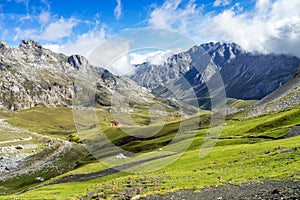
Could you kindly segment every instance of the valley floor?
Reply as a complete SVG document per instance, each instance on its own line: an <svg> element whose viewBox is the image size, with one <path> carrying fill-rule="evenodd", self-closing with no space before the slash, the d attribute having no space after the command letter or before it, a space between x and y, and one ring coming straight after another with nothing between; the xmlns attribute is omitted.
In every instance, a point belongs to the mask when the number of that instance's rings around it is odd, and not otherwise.
<svg viewBox="0 0 300 200"><path fill-rule="evenodd" d="M61 175L53 174L57 168L48 168L41 173L33 173L8 181L2 181L0 190L3 194L8 191L10 195L0 197L2 199L117 199L146 198L150 200L161 199L250 199L266 199L270 198L281 199L299 199L300 161L300 134L289 135L289 129L300 123L300 106L286 111L245 120L240 119L238 115L228 117L223 132L212 151L205 158L199 158L199 152L207 131L207 112L202 118L200 129L193 132L185 133L168 148L164 147L166 143L173 139L180 121L173 119L154 137L141 141L134 138L128 140L128 136L121 132L119 127L112 127L108 125L110 119L103 121L104 134L123 148L131 150L138 149L142 154L127 159L121 161L115 158L118 152L105 148L106 143L99 143L99 149L108 152L107 156L100 161L91 156L70 157L70 152L57 158L59 162L53 162L54 166L59 166L61 170L70 166L63 165L78 160L73 170L69 170L65 173L61 171ZM31 131L54 138L59 137L64 140L74 133L68 131L73 127L71 111L66 108L43 108L43 107L6 115L7 120L12 126L29 128L34 127ZM182 148L184 141L191 141L189 148L169 165L153 172L133 173L154 167L166 162L175 156L175 149ZM88 125L85 134L81 136L81 140L93 138L95 134L99 137L99 131L95 130L95 126ZM109 161L119 167L111 168L103 163ZM102 111L97 116L101 119L108 116ZM137 115L137 119L143 122L149 120ZM32 116L36 116L36 121L29 120ZM45 177L45 180L36 180L37 177ZM56 121L59 112L60 121ZM27 182L29 177L34 182ZM22 191L25 191L21 194L15 194ZM13 139L6 137L7 141ZM72 152L81 151L77 149ZM123 171L128 169L132 171Z"/></svg>

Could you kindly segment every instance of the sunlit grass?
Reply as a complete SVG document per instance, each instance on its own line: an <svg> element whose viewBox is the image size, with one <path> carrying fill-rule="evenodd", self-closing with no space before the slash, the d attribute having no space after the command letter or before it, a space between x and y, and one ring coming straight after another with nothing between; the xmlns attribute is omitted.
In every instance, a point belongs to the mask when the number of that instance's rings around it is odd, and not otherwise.
<svg viewBox="0 0 300 200"><path fill-rule="evenodd" d="M175 136L181 121L177 118L169 119L163 128L157 135L142 140L138 139L123 143L122 142L128 135L119 127L111 127L110 124L113 119L107 112L96 112L102 131L97 127L90 127L90 123L80 134L81 141L95 142L98 148L94 156L108 154L102 160L103 162L85 160L78 168L54 179L73 174L94 172L109 168L106 164L117 166L126 163L134 162L165 155L171 156L138 165L128 170L134 172L148 171L154 168L158 168L177 156L176 154L190 145L183 155L169 165L154 172L148 172L140 174L131 174L123 172L89 181L77 183L67 183L42 187L13 197L24 199L36 199L36 197L42 197L46 199L54 199L75 198L87 194L87 187L100 188L117 182L115 190L124 190L124 183L128 178L139 179L144 176L151 178L161 174L168 174L168 178L159 185L144 191L143 195L154 193L164 193L175 190L184 189L190 189L198 190L205 187L227 183L238 184L269 179L295 179L300 178L300 136L285 139L284 135L288 133L288 128L300 123L300 107L281 112L246 120L233 116L226 120L222 133L214 148L206 157L199 159L200 148L207 133L209 122L205 118L210 113L205 113L200 119L200 129ZM119 160L113 157L120 152L107 146L109 142L119 143L121 148L125 150L139 153L125 160ZM45 124L35 121L38 125L32 129L37 131L42 130L41 134L49 134L45 130L64 130L55 123L50 116L46 129L41 129ZM25 118L32 115L25 112L14 114L11 123L23 127L29 127L24 123L30 121ZM49 116L62 109L61 119L71 117L68 108L46 108ZM146 124L146 111L142 111L140 120L137 112L134 117L140 125ZM38 113L42 115L44 108L37 108L38 112L33 110L34 116ZM110 140L96 140L105 136ZM20 118L24 118L19 124L15 124ZM71 123L68 119L66 123L71 127ZM68 130L61 135L68 134ZM193 123L194 117L189 121ZM152 126L159 126L159 123ZM57 132L52 132L56 136ZM158 151L159 147L163 150Z"/></svg>

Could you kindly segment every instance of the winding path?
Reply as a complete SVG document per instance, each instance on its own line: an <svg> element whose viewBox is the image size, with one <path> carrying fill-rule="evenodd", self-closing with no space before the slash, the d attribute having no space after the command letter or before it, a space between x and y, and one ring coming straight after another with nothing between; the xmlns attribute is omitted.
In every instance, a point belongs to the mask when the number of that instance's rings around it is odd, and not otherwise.
<svg viewBox="0 0 300 200"><path fill-rule="evenodd" d="M159 156L147 159L134 162L110 168L96 172L89 173L85 173L70 175L60 178L49 183L44 184L29 188L18 193L19 194L21 194L27 192L27 191L39 188L46 186L57 184L72 182L82 182L98 178L103 177L110 175L115 174L123 170L125 170L135 166L139 165L155 160L171 156L173 155L161 155L163 156Z"/></svg>

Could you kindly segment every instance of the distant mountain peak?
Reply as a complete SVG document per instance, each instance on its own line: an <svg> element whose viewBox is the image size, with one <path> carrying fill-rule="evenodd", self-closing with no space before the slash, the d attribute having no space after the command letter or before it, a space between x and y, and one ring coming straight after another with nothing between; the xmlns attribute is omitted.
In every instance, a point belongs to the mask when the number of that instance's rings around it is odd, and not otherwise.
<svg viewBox="0 0 300 200"><path fill-rule="evenodd" d="M208 42L210 43L205 43L200 45L198 48L202 48L206 51L210 53L213 53L217 51L223 51L223 52L227 50L227 51L229 50L236 54L247 53L247 51L245 50L239 45L233 42L232 43L218 42Z"/></svg>
<svg viewBox="0 0 300 200"><path fill-rule="evenodd" d="M187 51L171 56L168 61L159 66L149 65L137 66L136 73L130 77L142 86L155 90L156 87L165 85L173 82L179 85L185 81L183 80L188 80L192 87L194 87L197 94L202 98L208 95L204 79L207 63L212 61L218 69L223 80L227 96L231 98L244 99L260 99L276 89L282 84L286 83L294 74L297 70L299 58L287 55L266 54L249 52L245 50L236 43L211 42L192 47Z"/></svg>

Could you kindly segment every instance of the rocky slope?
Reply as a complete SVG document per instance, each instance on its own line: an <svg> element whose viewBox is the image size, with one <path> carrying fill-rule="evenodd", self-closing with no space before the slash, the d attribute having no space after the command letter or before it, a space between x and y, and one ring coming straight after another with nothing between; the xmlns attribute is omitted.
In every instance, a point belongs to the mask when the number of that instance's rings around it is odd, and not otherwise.
<svg viewBox="0 0 300 200"><path fill-rule="evenodd" d="M299 68L298 70L292 78L286 83L265 97L256 104L249 111L248 117L253 117L269 113L269 112L280 111L300 104L300 65L299 63Z"/></svg>
<svg viewBox="0 0 300 200"><path fill-rule="evenodd" d="M142 88L129 79L117 77L112 74L108 71L100 67L96 67L89 64L85 57L77 55L67 56L59 53L55 53L49 50L44 48L36 42L31 40L27 41L23 40L20 44L18 48L10 47L3 42L0 42L0 108L14 110L25 109L30 108L38 104L42 104L54 106L57 105L72 105L72 100L80 91L87 90L90 94L89 98L90 102L88 104L93 105L95 102L101 105L111 105L111 93L115 90L129 90L137 94L130 97L137 101L144 99L150 101L154 98L147 90Z"/></svg>
<svg viewBox="0 0 300 200"><path fill-rule="evenodd" d="M160 85L163 85L172 80L177 79L182 76L188 71L190 70L191 62L192 61L190 57L185 53L179 53L167 59L168 60L161 65L153 65L148 62L138 65L136 65L136 72L130 78L136 82L140 85L152 89Z"/></svg>
<svg viewBox="0 0 300 200"><path fill-rule="evenodd" d="M185 199L210 200L244 200L256 200L263 199L267 200L280 199L299 199L300 193L300 188L299 181L275 181L267 181L259 183L250 183L239 185L226 184L222 186L218 186L202 189L199 193L192 190L185 190L173 192L168 193L164 195L152 195L145 198L147 200L158 200L181 199Z"/></svg>
<svg viewBox="0 0 300 200"><path fill-rule="evenodd" d="M182 87L177 87L178 90L185 91L187 86L184 82L188 82L195 91L198 97L202 98L209 96L205 83L212 77L216 70L207 68L208 63L214 63L216 67L219 71L224 83L227 97L239 99L261 99L281 85L287 82L293 75L296 71L299 62L299 58L286 55L264 54L247 52L234 43L227 44L225 43L209 43L196 46L185 52L171 56L163 65L152 65L145 63L141 65L136 65L137 69L135 74L130 77L140 85L153 89L160 85L181 85Z"/></svg>

